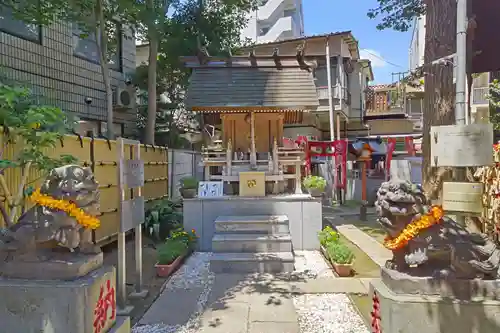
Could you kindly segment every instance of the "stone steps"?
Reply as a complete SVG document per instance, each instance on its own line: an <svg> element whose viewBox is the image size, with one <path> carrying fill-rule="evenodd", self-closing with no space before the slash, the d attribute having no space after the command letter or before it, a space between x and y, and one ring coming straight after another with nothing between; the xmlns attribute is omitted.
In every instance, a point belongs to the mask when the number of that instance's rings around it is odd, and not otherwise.
<svg viewBox="0 0 500 333"><path fill-rule="evenodd" d="M214 253L211 258L210 268L212 272L217 273L271 273L292 272L294 269L294 257L292 252L267 252L265 253Z"/></svg>
<svg viewBox="0 0 500 333"><path fill-rule="evenodd" d="M224 252L246 252L244 253L253 252L292 252L292 243L290 234L273 234L269 235L263 234L232 234L224 233L214 235L212 242L212 251L217 253Z"/></svg>
<svg viewBox="0 0 500 333"><path fill-rule="evenodd" d="M233 233L257 233L274 234L289 233L288 218L282 215L278 216L268 215L257 215L255 216L219 216L215 221L215 229L216 233L222 233L226 232Z"/></svg>
<svg viewBox="0 0 500 333"><path fill-rule="evenodd" d="M288 217L283 215L256 215L254 216L219 216L215 222L215 234L212 240L212 249L214 253L211 259L211 270L216 273L271 273L292 272L294 268L294 257L292 251L292 240L289 232Z"/></svg>

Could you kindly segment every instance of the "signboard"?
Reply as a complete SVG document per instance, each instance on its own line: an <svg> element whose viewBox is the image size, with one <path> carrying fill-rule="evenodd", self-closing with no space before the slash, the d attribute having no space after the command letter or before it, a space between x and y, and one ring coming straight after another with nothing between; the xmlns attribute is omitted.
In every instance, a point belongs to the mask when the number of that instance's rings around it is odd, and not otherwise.
<svg viewBox="0 0 500 333"><path fill-rule="evenodd" d="M442 204L444 211L461 212L481 214L484 210L482 202L482 197L484 186L482 183L447 182L443 182Z"/></svg>
<svg viewBox="0 0 500 333"><path fill-rule="evenodd" d="M137 159L132 159L128 160L123 160L122 168L120 168L123 173L123 177L121 178L123 182L122 186L125 186L129 188L133 188L140 187L144 186L144 161Z"/></svg>
<svg viewBox="0 0 500 333"><path fill-rule="evenodd" d="M431 165L434 167L470 167L490 165L493 163L492 145L493 143L493 129L491 124L470 124L468 125L433 126L430 133L431 147Z"/></svg>
<svg viewBox="0 0 500 333"><path fill-rule="evenodd" d="M198 193L198 197L219 197L223 196L223 182L221 181L201 181L199 182Z"/></svg>
<svg viewBox="0 0 500 333"><path fill-rule="evenodd" d="M120 228L120 232L126 232L136 227L141 225L145 220L144 205L145 201L143 196L139 197L136 197L130 200L122 201L120 216L121 218Z"/></svg>

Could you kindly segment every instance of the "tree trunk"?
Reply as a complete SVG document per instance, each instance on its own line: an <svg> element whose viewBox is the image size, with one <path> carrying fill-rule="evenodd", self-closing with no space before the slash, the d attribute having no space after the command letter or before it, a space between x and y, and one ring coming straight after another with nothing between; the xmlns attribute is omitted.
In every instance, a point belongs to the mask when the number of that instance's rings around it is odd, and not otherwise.
<svg viewBox="0 0 500 333"><path fill-rule="evenodd" d="M456 49L456 0L429 0L427 5L426 20L425 53L424 57L425 89L423 117L424 121L422 149L423 153L423 183L424 189L430 199L437 199L440 194L442 182L452 176L452 168L432 168L433 161L430 160L430 132L431 126L442 125L451 125L455 123L455 90L453 82L453 68L451 64L446 66L440 65L426 65L440 58L453 54Z"/></svg>
<svg viewBox="0 0 500 333"><path fill-rule="evenodd" d="M158 37L154 31L150 31L149 36L149 53L148 76L148 103L147 122L145 132L145 143L150 144L155 144L155 129L156 123L157 101L157 82L156 71L157 67L158 45Z"/></svg>
<svg viewBox="0 0 500 333"><path fill-rule="evenodd" d="M105 87L106 101L106 114L107 130L106 137L111 140L115 138L113 122L113 104L111 80L108 63L107 55L108 45L107 35L105 28L104 10L102 0L97 0L95 13L97 22L95 32L99 39L99 43L97 43L98 53L99 51L101 69L103 77L103 82Z"/></svg>

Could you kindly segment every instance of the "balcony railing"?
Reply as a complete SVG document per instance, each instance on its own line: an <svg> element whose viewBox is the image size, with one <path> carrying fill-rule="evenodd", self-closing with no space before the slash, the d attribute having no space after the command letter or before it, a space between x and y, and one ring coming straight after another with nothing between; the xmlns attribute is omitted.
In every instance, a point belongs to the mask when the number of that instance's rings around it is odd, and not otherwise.
<svg viewBox="0 0 500 333"><path fill-rule="evenodd" d="M489 91L489 87L481 87L479 88L473 88L472 91L472 104L477 105L485 104L489 104L489 100L487 98Z"/></svg>
<svg viewBox="0 0 500 333"><path fill-rule="evenodd" d="M332 98L336 99L340 99L341 98L345 101L350 102L350 93L347 88L337 85L332 87ZM324 99L328 100L328 87L326 86L319 86L321 87L317 87L317 92L319 101L320 100L324 100Z"/></svg>

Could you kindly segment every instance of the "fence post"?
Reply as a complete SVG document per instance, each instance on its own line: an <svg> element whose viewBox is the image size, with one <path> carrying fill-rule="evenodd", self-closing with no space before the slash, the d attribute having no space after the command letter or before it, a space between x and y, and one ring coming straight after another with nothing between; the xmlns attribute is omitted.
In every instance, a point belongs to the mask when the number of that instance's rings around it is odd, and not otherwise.
<svg viewBox="0 0 500 333"><path fill-rule="evenodd" d="M175 165L175 151L176 150L172 149L171 159L170 166L171 164L170 173L170 194L169 196L172 200L173 196L174 182L175 169L174 171ZM167 166L168 168L168 163ZM168 170L167 171L168 173Z"/></svg>

